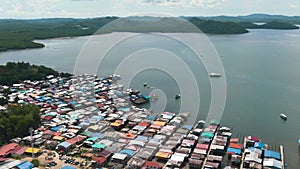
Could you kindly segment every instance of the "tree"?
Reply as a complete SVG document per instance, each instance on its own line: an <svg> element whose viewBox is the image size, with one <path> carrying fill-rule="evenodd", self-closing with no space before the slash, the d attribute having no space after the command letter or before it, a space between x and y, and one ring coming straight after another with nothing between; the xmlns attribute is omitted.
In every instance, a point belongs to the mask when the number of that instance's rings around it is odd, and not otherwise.
<svg viewBox="0 0 300 169"><path fill-rule="evenodd" d="M33 167L39 167L39 160L37 159L32 159L31 163L35 166Z"/></svg>
<svg viewBox="0 0 300 169"><path fill-rule="evenodd" d="M18 105L16 106L9 106L5 112L0 113L0 145L6 143L11 139L16 137L20 137L28 135L28 130L30 127L35 128L39 127L40 122L39 107L32 105Z"/></svg>

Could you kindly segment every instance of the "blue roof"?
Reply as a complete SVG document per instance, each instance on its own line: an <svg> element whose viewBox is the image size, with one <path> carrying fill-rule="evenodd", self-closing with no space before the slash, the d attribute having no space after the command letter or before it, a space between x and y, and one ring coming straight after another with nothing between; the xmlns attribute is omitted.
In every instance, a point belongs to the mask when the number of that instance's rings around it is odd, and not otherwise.
<svg viewBox="0 0 300 169"><path fill-rule="evenodd" d="M92 119L95 120L99 121L104 119L104 117L102 116L92 116Z"/></svg>
<svg viewBox="0 0 300 169"><path fill-rule="evenodd" d="M185 129L190 130L194 127L191 125L184 125L182 128Z"/></svg>
<svg viewBox="0 0 300 169"><path fill-rule="evenodd" d="M87 141L95 141L99 138L95 137L91 137L87 139L85 140Z"/></svg>
<svg viewBox="0 0 300 169"><path fill-rule="evenodd" d="M55 132L59 130L61 127L62 126L57 126L50 129Z"/></svg>
<svg viewBox="0 0 300 169"><path fill-rule="evenodd" d="M136 136L138 137L134 140L143 141L148 141L149 139L149 137L145 136Z"/></svg>
<svg viewBox="0 0 300 169"><path fill-rule="evenodd" d="M66 166L59 168L62 169L75 169L77 168L67 165Z"/></svg>
<svg viewBox="0 0 300 169"><path fill-rule="evenodd" d="M130 111L130 108L128 107L121 107L119 108L118 109L118 110L126 112Z"/></svg>
<svg viewBox="0 0 300 169"><path fill-rule="evenodd" d="M100 138L100 139L104 138L104 134L100 133L94 133L93 132L92 137Z"/></svg>
<svg viewBox="0 0 300 169"><path fill-rule="evenodd" d="M151 120L155 120L156 118L156 116L154 115L149 115L147 118Z"/></svg>
<svg viewBox="0 0 300 169"><path fill-rule="evenodd" d="M255 143L254 147L257 148L261 149L264 148L264 143L260 142L255 142Z"/></svg>
<svg viewBox="0 0 300 169"><path fill-rule="evenodd" d="M227 151L228 152L232 152L236 154L241 154L241 150L239 149L232 148L228 148Z"/></svg>
<svg viewBox="0 0 300 169"><path fill-rule="evenodd" d="M280 153L273 151L269 150L265 150L264 152L264 156L266 157L278 159L280 160L281 158L280 157Z"/></svg>
<svg viewBox="0 0 300 169"><path fill-rule="evenodd" d="M20 169L32 169L33 168L33 164L30 162L27 161L23 162L17 165L16 167L18 167Z"/></svg>
<svg viewBox="0 0 300 169"><path fill-rule="evenodd" d="M63 146L61 147L67 148L71 146L71 144L67 142L63 142L59 144L57 145L59 146Z"/></svg>
<svg viewBox="0 0 300 169"><path fill-rule="evenodd" d="M132 156L136 153L135 151L131 150L121 150L120 153L125 154Z"/></svg>

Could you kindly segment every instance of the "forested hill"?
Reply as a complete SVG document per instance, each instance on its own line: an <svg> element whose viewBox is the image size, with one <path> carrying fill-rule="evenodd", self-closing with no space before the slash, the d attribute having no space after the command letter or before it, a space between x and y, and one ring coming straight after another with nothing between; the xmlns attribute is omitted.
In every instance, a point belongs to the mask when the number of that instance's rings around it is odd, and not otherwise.
<svg viewBox="0 0 300 169"><path fill-rule="evenodd" d="M67 73L60 73L50 68L43 66L31 65L28 63L20 62L16 63L12 62L9 62L5 64L7 65L0 65L0 85L11 85L15 83L19 83L20 81L27 80L40 80L47 79L45 78L49 75L58 76L64 77L69 76L71 75Z"/></svg>
<svg viewBox="0 0 300 169"><path fill-rule="evenodd" d="M11 20L13 19L0 20L0 51L4 51L14 49L41 48L45 45L33 42L36 39L43 39L63 37L71 37L88 35L92 35L100 28L109 23L119 18L115 25L108 27L112 30L103 30L102 33L109 33L113 31L148 32L187 32L191 29L185 29L182 25L186 20L179 18L164 18L142 17L131 17L127 18L109 17L105 17L103 18L73 19L67 18L46 19L24 20ZM204 33L215 34L233 34L244 33L248 32L244 28L237 24L232 22L224 22L209 20L209 21L192 18L191 22L201 29Z"/></svg>
<svg viewBox="0 0 300 169"><path fill-rule="evenodd" d="M108 30L103 29L101 33L106 33L122 31L133 32L188 32L193 29L187 29L183 23L190 22L200 29L202 32L210 34L236 34L247 33L250 28L262 29L296 29L299 27L292 25L297 21L298 17L290 18L289 22L284 22L281 15L280 21L277 21L275 15L264 20L271 22L266 24L263 27L253 24L252 20L258 21L251 17L247 20L248 17L229 17L221 16L219 17L183 17L177 18L169 17L165 18L159 17L127 17L123 18L115 17L90 18L84 19L62 18L24 20L6 19L0 19L0 51L33 48L41 48L45 45L38 43L32 41L36 39L43 39L63 37L71 37L88 35L92 35L100 28L109 23L111 23ZM255 15L260 21L264 21L262 16ZM117 22L111 22L117 20Z"/></svg>

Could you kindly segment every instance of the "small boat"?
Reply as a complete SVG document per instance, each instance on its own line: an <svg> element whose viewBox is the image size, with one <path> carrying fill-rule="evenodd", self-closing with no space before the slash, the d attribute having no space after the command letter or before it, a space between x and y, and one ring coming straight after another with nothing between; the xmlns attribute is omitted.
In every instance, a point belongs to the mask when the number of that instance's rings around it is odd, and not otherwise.
<svg viewBox="0 0 300 169"><path fill-rule="evenodd" d="M280 114L281 119L286 120L287 120L287 116L283 113Z"/></svg>
<svg viewBox="0 0 300 169"><path fill-rule="evenodd" d="M182 95L178 94L175 96L175 99L179 99L181 96Z"/></svg>
<svg viewBox="0 0 300 169"><path fill-rule="evenodd" d="M210 77L215 78L221 77L221 74L217 73L210 73Z"/></svg>
<svg viewBox="0 0 300 169"><path fill-rule="evenodd" d="M143 86L146 87L149 85L146 83L145 82Z"/></svg>

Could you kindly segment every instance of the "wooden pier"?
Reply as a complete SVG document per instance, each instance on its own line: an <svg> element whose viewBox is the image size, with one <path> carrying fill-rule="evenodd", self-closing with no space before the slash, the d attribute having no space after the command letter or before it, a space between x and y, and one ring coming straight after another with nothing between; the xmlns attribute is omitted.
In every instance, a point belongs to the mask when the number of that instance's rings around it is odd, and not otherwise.
<svg viewBox="0 0 300 169"><path fill-rule="evenodd" d="M243 150L241 160L240 169L243 169L243 166L245 155L246 141L247 141L246 137L244 137L243 144Z"/></svg>
<svg viewBox="0 0 300 169"><path fill-rule="evenodd" d="M286 168L285 167L284 156L284 150L283 145L280 145L280 151L281 157L282 169Z"/></svg>

